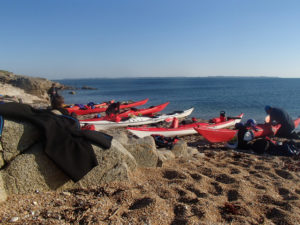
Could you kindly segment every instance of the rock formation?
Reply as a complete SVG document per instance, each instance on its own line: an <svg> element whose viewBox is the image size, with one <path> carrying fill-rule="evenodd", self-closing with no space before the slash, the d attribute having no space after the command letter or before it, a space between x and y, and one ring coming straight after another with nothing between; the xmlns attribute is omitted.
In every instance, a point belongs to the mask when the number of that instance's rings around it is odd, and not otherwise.
<svg viewBox="0 0 300 225"><path fill-rule="evenodd" d="M16 75L13 73L6 71L0 70L0 81L1 83L10 84L13 86L17 87L24 90L27 93L33 95L40 97L38 98L46 99L48 98L47 91L51 86L53 82L44 78L38 78L20 75ZM57 85L58 87L62 87L61 86L58 82Z"/></svg>
<svg viewBox="0 0 300 225"><path fill-rule="evenodd" d="M196 153L187 147L185 142L180 142L174 146L174 152L166 149L158 150L157 151L153 137L146 137L142 139L128 138L127 134L123 131L118 131L111 132L114 138L110 149L105 150L98 146L92 145L97 158L99 165L94 168L79 181L75 183L61 170L55 164L44 152L39 130L31 124L27 122L5 119L0 147L0 201L4 201L6 197L12 194L20 194L38 191L63 190L72 188L85 187L91 187L114 181L123 180L127 180L137 167L154 167L161 166L164 161L172 159L176 157L187 156L189 152Z"/></svg>
<svg viewBox="0 0 300 225"><path fill-rule="evenodd" d="M0 94L10 96L16 96L18 101L20 98L22 102L27 103L31 103L40 101L41 102L45 102L49 103L49 98L47 93L53 82L60 89L74 89L71 87L65 86L57 82L54 82L47 79L43 78L33 77L21 75L17 75L11 72L0 70L0 81L1 89ZM20 89L24 91L25 95L20 92L20 90L16 90L16 88Z"/></svg>

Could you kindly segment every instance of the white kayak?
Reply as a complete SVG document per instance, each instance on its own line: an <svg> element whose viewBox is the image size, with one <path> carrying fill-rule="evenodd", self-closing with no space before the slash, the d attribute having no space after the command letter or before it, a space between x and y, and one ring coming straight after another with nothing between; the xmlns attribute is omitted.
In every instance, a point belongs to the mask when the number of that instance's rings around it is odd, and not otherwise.
<svg viewBox="0 0 300 225"><path fill-rule="evenodd" d="M117 122L109 121L105 120L95 121L80 121L80 125L92 124L94 125L96 130L107 130L107 129L120 127L135 126L151 124L161 122L167 119L170 119L175 117L178 118L182 118L188 116L193 112L194 108L193 108L183 111L178 111L168 114L164 114L154 117L133 117L123 121Z"/></svg>
<svg viewBox="0 0 300 225"><path fill-rule="evenodd" d="M227 128L235 125L235 124L240 122L243 116L243 114L241 114L237 117L235 117L226 121L218 123L213 124L209 123L194 123L190 124L182 125L177 128L167 128L145 127L128 127L127 130L138 137L141 138L148 136L155 135L162 135L166 137L183 136L188 135L197 134L197 132L194 128L199 126L203 126L208 127L212 129L218 129Z"/></svg>

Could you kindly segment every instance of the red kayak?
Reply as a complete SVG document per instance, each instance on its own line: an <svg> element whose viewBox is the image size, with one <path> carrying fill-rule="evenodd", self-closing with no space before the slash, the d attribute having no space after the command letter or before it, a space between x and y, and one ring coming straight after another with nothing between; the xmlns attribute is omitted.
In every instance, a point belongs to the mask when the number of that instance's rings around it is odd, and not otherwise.
<svg viewBox="0 0 300 225"><path fill-rule="evenodd" d="M197 132L210 142L214 143L219 142L226 142L231 140L236 136L237 132L237 130L223 129L218 129L218 130L205 127L196 127L198 128L194 128ZM272 135L274 134L275 135L279 129L281 125L280 124L273 126L268 125L264 124L259 124L255 127L257 128L256 132L254 129L253 132L255 137L260 137ZM300 122L300 118L299 118L295 120L294 121L295 127L297 127L298 126Z"/></svg>
<svg viewBox="0 0 300 225"><path fill-rule="evenodd" d="M84 115L88 114L97 113L105 112L109 105L110 104L105 103L101 103L101 104L96 105L96 108L94 105L95 108L88 107L87 109L77 109L73 107L71 108L67 108L67 109L69 113L73 113L73 112L77 114L78 115ZM122 104L120 105L120 109L129 108L138 106L146 104L148 100L148 98L140 101L127 104Z"/></svg>
<svg viewBox="0 0 300 225"><path fill-rule="evenodd" d="M109 107L107 106L111 103L114 103L114 100L112 100L108 102L104 102L99 104L94 105L95 109L97 107L103 108L101 107ZM64 107L69 111L73 111L72 112L81 108L77 105L70 105L72 106L68 106ZM87 105L85 105L83 106L87 109L91 108Z"/></svg>
<svg viewBox="0 0 300 225"><path fill-rule="evenodd" d="M145 109L141 109L133 110L131 109L126 111L119 114L118 115L119 118L126 118L132 116L139 116L146 115L151 116L155 113L162 111L169 103L170 102L166 102L166 103L159 105L151 107ZM106 117L94 118L93 118L82 120L80 121L97 121L106 120L110 120L109 118L105 116Z"/></svg>
<svg viewBox="0 0 300 225"><path fill-rule="evenodd" d="M197 122L189 124L181 125L175 128L153 127L128 127L127 130L135 135L140 138L153 135L162 135L166 137L181 136L187 135L198 134L197 133L194 128L194 127L203 126L209 127L212 129L219 129L233 126L237 123L240 122L244 114L240 114L239 116L232 118L228 118L228 120L221 122L217 121L216 123L211 123Z"/></svg>
<svg viewBox="0 0 300 225"><path fill-rule="evenodd" d="M170 103L168 102L167 102L160 105L155 106L144 109L133 110L131 109L119 114L120 117L123 118L129 117L132 116L137 116L146 115L153 116L153 114L161 111Z"/></svg>

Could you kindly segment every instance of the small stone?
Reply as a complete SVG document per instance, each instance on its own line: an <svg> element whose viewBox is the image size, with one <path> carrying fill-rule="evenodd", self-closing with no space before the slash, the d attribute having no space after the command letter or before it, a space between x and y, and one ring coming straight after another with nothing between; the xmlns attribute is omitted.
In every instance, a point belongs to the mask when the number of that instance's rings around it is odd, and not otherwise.
<svg viewBox="0 0 300 225"><path fill-rule="evenodd" d="M33 205L37 205L39 204L35 201L34 200Z"/></svg>
<svg viewBox="0 0 300 225"><path fill-rule="evenodd" d="M31 215L34 216L35 214L35 212L33 211L31 211Z"/></svg>
<svg viewBox="0 0 300 225"><path fill-rule="evenodd" d="M15 222L19 220L19 217L15 217L11 218L10 222Z"/></svg>
<svg viewBox="0 0 300 225"><path fill-rule="evenodd" d="M61 193L67 196L71 196L71 193L69 192L63 192Z"/></svg>

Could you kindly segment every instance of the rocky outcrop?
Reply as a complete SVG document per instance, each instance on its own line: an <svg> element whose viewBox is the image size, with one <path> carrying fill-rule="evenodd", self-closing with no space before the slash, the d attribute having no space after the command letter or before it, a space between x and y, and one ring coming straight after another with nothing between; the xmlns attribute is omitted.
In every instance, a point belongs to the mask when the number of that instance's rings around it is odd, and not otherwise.
<svg viewBox="0 0 300 225"><path fill-rule="evenodd" d="M47 91L51 86L53 82L43 78L36 78L21 76L16 76L16 78L15 79L10 81L10 85L11 84L22 89L26 92L30 94L35 95L41 98L48 98Z"/></svg>
<svg viewBox="0 0 300 225"><path fill-rule="evenodd" d="M5 118L0 148L0 200L5 199L7 195L16 194L28 193L36 191L63 190L71 188L84 187L91 187L118 180L127 180L138 165L142 165L144 167L157 165L158 156L152 139L139 140L135 140L135 143L130 145L124 141L125 137L121 135L112 141L111 148L106 150L93 144L93 148L98 161L99 165L95 167L79 181L75 183L51 160L48 157L44 152L40 134L38 129L31 124L26 122L11 120ZM134 150L134 144L142 153L149 152L143 156ZM125 148L129 147L130 152ZM124 147L125 143L128 146ZM123 143L121 144L118 139Z"/></svg>
<svg viewBox="0 0 300 225"><path fill-rule="evenodd" d="M86 86L82 86L82 88L80 89L85 90L97 90L97 88Z"/></svg>
<svg viewBox="0 0 300 225"><path fill-rule="evenodd" d="M26 76L22 75L17 75L11 72L0 70L0 83L5 84L9 84L19 88L23 90L27 93L38 97L44 100L50 101L47 92L53 83L55 83L58 88L61 89L73 89L72 87L68 87L61 84L57 82L54 82L44 78Z"/></svg>
<svg viewBox="0 0 300 225"><path fill-rule="evenodd" d="M109 133L114 136L110 149L105 150L98 146L94 145L92 146L96 156L99 165L95 167L80 180L75 183L44 153L43 145L41 141L41 135L37 129L30 123L5 119L2 137L0 144L0 201L4 201L8 195L15 194L20 194L33 192L37 190L42 191L59 190L63 190L82 187L87 188L115 181L127 180L131 178L130 174L138 167L153 167L162 166L163 162L179 157L186 156L197 153L197 150L187 147L186 143L182 141L178 142L171 151L164 149L157 151L153 137L146 137L142 139L128 138L126 131L115 130Z"/></svg>
<svg viewBox="0 0 300 225"><path fill-rule="evenodd" d="M24 90L26 93L34 95L39 97L43 99L48 99L47 91L51 86L53 82L44 78L38 78L20 75L16 75L13 73L6 71L1 70L3 71L0 71L0 81L3 83L10 84L14 86ZM58 82L57 85L59 86Z"/></svg>
<svg viewBox="0 0 300 225"><path fill-rule="evenodd" d="M23 89L13 86L10 84L8 84L0 83L0 92L1 96L0 97L0 101L7 102L16 102L30 104L35 106L39 108L44 108L48 106L49 106L49 99L47 98L41 98L35 95L30 94L26 93Z"/></svg>

